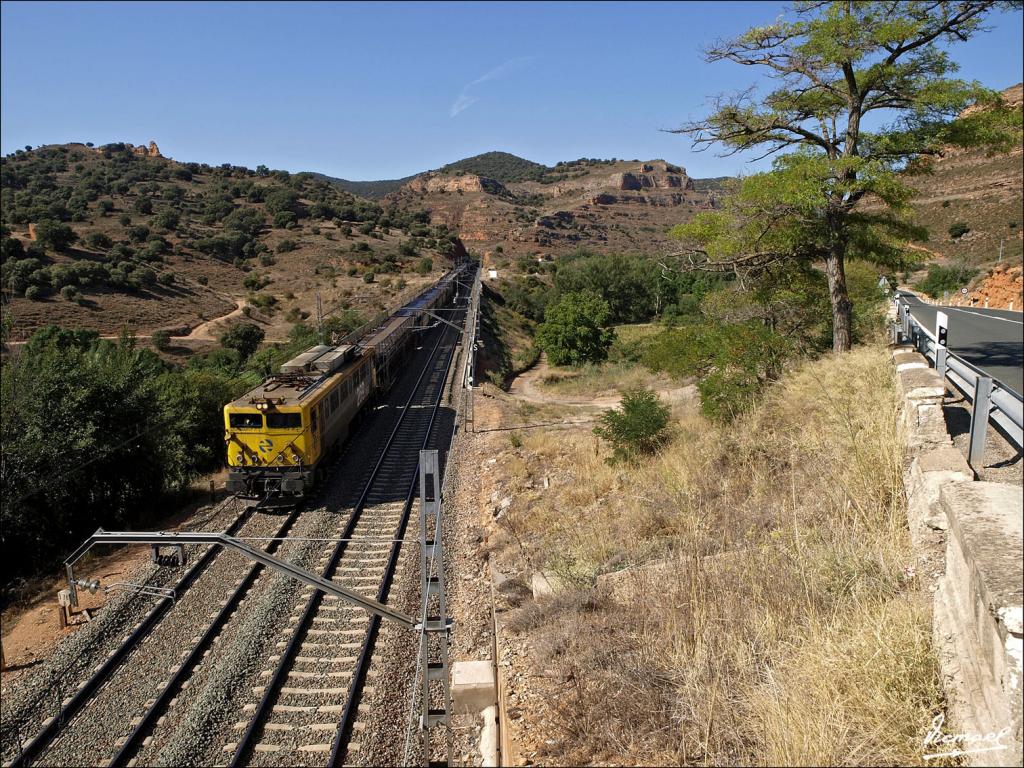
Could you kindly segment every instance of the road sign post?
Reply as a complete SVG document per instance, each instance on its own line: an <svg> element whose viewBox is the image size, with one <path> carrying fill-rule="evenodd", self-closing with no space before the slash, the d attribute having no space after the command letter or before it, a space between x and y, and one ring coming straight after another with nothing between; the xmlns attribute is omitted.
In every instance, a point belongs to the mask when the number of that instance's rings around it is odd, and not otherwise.
<svg viewBox="0 0 1024 768"><path fill-rule="evenodd" d="M936 326L935 335L938 344L944 347L947 346L948 320L948 316L944 312L938 311L936 314Z"/></svg>

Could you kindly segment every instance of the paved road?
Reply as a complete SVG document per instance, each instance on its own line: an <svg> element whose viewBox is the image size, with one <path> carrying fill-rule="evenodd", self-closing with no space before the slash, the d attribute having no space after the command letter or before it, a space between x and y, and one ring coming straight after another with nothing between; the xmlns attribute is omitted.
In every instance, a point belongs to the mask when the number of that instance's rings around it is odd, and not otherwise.
<svg viewBox="0 0 1024 768"><path fill-rule="evenodd" d="M972 308L941 307L925 304L911 294L903 294L911 308L911 315L934 334L937 311L942 310L948 317L948 346L950 350L988 373L1018 394L1024 393L1024 317L1021 312Z"/></svg>

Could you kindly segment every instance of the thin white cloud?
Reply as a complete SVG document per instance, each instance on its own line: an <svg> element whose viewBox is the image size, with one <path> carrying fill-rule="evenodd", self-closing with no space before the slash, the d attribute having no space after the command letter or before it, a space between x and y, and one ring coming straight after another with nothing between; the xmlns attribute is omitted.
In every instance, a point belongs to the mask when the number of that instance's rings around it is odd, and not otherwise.
<svg viewBox="0 0 1024 768"><path fill-rule="evenodd" d="M454 118L477 101L478 97L470 93L474 88L486 82L500 78L520 68L533 61L536 57L531 56L513 58L505 62L464 86L450 108L450 116Z"/></svg>

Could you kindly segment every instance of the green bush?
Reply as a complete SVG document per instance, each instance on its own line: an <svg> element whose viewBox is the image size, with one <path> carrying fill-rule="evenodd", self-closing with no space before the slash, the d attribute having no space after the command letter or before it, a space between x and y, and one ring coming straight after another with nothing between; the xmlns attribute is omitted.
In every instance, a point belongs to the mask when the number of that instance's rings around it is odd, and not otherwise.
<svg viewBox="0 0 1024 768"><path fill-rule="evenodd" d="M948 229L948 233L952 239L958 239L971 231L970 227L964 222L954 222Z"/></svg>
<svg viewBox="0 0 1024 768"><path fill-rule="evenodd" d="M42 289L36 285L31 285L24 290L24 298L31 300L41 300L42 296Z"/></svg>
<svg viewBox="0 0 1024 768"><path fill-rule="evenodd" d="M276 253L284 253L296 250L298 246L297 242L287 238L278 243L275 249Z"/></svg>
<svg viewBox="0 0 1024 768"><path fill-rule="evenodd" d="M102 233L94 232L87 235L84 239L84 243L90 250L104 251L110 249L113 243L110 237Z"/></svg>
<svg viewBox="0 0 1024 768"><path fill-rule="evenodd" d="M374 283L375 279L375 273L372 269L368 271L363 274L363 282L368 284Z"/></svg>
<svg viewBox="0 0 1024 768"><path fill-rule="evenodd" d="M978 274L978 270L962 265L948 267L932 264L928 268L926 277L914 285L914 288L925 293L933 298L941 298L945 292L954 292L965 286Z"/></svg>
<svg viewBox="0 0 1024 768"><path fill-rule="evenodd" d="M251 304L263 310L268 310L274 307L278 302L277 298L274 295L266 293L259 293L250 297Z"/></svg>
<svg viewBox="0 0 1024 768"><path fill-rule="evenodd" d="M750 407L767 384L778 378L791 351L792 342L764 325L750 322L729 324L703 323L663 331L648 342L642 357L643 363L653 371L664 371L675 377L697 377L702 411L707 417L720 422L728 422Z"/></svg>
<svg viewBox="0 0 1024 768"><path fill-rule="evenodd" d="M75 285L65 285L60 292L63 299L70 301L77 301L80 296L80 291Z"/></svg>
<svg viewBox="0 0 1024 768"><path fill-rule="evenodd" d="M295 226L297 222L297 217L292 211L281 211L273 215L273 227L281 229L289 229Z"/></svg>
<svg viewBox="0 0 1024 768"><path fill-rule="evenodd" d="M172 369L149 350L137 348L131 337L116 343L99 339L97 332L65 330L51 326L38 331L20 351L0 368L1 417L0 427L5 460L0 464L0 479L5 499L0 511L4 556L0 561L0 574L5 590L15 586L19 578L48 571L97 527L116 529L148 528L165 492L184 488L196 474L216 469L223 456L223 404L244 391L246 383L212 371ZM38 438L59 431L60 440Z"/></svg>
<svg viewBox="0 0 1024 768"><path fill-rule="evenodd" d="M428 257L424 257L417 262L416 269L416 273L423 275L429 274L433 269L433 263L432 259Z"/></svg>
<svg viewBox="0 0 1024 768"><path fill-rule="evenodd" d="M157 350L164 351L168 349L170 345L171 335L169 331L165 330L156 330L152 335L152 341L153 345Z"/></svg>
<svg viewBox="0 0 1024 768"><path fill-rule="evenodd" d="M654 454L667 439L670 414L669 406L663 404L655 393L641 389L624 391L619 409L605 411L600 418L601 424L593 430L595 434L609 443L613 449L613 460L630 460L641 454Z"/></svg>

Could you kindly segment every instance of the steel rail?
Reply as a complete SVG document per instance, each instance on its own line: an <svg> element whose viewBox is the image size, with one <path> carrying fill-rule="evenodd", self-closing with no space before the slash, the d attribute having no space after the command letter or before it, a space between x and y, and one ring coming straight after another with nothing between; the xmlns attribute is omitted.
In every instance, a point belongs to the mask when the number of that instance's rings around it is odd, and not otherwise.
<svg viewBox="0 0 1024 768"><path fill-rule="evenodd" d="M172 698L179 690L184 680L192 674L216 636L224 627L233 613L265 566L260 563L253 563L242 581L235 589L184 660L179 664L174 673L160 691L109 762L110 766L126 765L132 752L136 750ZM300 510L297 506L286 518L276 533L277 537L284 537L298 519ZM278 549L283 540L279 538L270 542L265 551L271 555Z"/></svg>
<svg viewBox="0 0 1024 768"><path fill-rule="evenodd" d="M342 715L333 740L328 766L339 765L343 757L342 750L350 735L355 719L357 700L364 684L380 627L380 616L373 615L370 619L346 698ZM377 600L383 602L387 598L398 562L402 542L416 497L419 469L418 451L417 460L399 524L396 528L395 541L392 545L383 580L377 594ZM443 397L447 377L443 376L420 449L425 450L430 444L437 413ZM449 369L458 344L453 342L446 359L445 370Z"/></svg>
<svg viewBox="0 0 1024 768"><path fill-rule="evenodd" d="M246 728L238 742L228 765L233 766L241 765L253 747L256 736L269 711L309 626L322 600L323 594L317 591L311 595L286 647L281 654L276 667ZM418 395L422 397L421 386L424 378L436 365L436 352L447 334L442 332L433 346L396 423L389 436L372 470L342 534L322 572L323 578L330 579L343 555L365 508L367 500L387 457L408 415L413 412L413 405Z"/></svg>
<svg viewBox="0 0 1024 768"><path fill-rule="evenodd" d="M27 766L49 746L70 720L77 713L138 644L145 638L181 595L189 589L208 567L220 551L219 547L210 546L206 551L173 587L175 597L163 597L147 614L130 634L76 691L72 696L63 703L58 714L47 722L40 731L25 745L21 747L18 755L9 764L16 767ZM245 508L226 530L228 534L236 532L246 521L252 512Z"/></svg>

